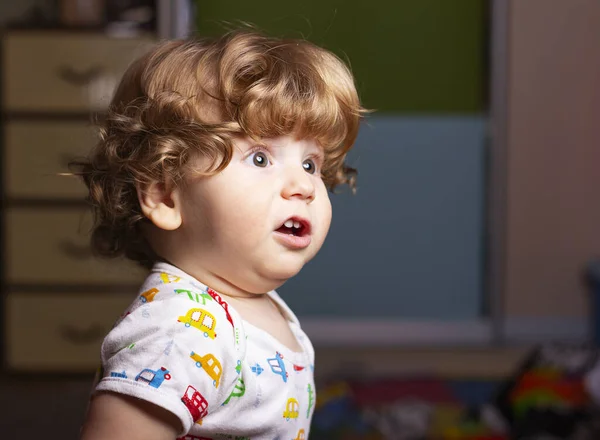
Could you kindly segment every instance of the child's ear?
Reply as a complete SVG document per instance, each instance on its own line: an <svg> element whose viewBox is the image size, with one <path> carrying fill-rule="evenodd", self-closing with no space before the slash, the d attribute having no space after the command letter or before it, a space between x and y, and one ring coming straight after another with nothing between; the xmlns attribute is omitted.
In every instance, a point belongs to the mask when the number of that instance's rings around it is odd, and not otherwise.
<svg viewBox="0 0 600 440"><path fill-rule="evenodd" d="M180 208L180 203L179 192L170 184L158 182L154 182L144 186L137 185L137 192L138 198L142 212L156 226L164 230L175 230L182 224L182 218Z"/></svg>

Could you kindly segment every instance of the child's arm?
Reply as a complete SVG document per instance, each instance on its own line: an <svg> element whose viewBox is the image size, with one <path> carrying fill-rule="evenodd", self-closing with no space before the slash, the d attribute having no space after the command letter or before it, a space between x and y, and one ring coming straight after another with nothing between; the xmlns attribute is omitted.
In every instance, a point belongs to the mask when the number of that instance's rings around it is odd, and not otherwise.
<svg viewBox="0 0 600 440"><path fill-rule="evenodd" d="M181 431L181 423L175 415L168 411L153 404L137 398L108 392L103 392L96 395L91 401L87 417L82 430L81 440L174 440Z"/></svg>

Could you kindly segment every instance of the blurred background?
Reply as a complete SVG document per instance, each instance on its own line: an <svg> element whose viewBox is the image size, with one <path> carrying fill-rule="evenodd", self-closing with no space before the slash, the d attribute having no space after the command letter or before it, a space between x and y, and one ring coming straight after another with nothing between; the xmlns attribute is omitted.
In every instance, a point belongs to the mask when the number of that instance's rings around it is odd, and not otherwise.
<svg viewBox="0 0 600 440"><path fill-rule="evenodd" d="M103 336L136 292L143 273L126 261L98 261L91 256L87 242L90 221L83 202L83 187L75 180L59 175L73 156L84 154L93 143L92 119L101 118L118 79L131 60L160 39L215 34L248 22L270 34L306 38L333 51L349 63L365 106L376 111L364 122L348 162L359 170L358 192L332 195L334 217L331 232L321 253L279 291L299 316L317 351L318 404L311 438L473 439L478 438L600 438L594 402L598 393L596 344L600 339L597 316L600 209L596 192L600 187L600 2L593 0L307 0L299 1L189 0L1 0L0 5L1 149L1 319L0 436L10 439L30 430L49 439L76 438L85 410Z"/></svg>

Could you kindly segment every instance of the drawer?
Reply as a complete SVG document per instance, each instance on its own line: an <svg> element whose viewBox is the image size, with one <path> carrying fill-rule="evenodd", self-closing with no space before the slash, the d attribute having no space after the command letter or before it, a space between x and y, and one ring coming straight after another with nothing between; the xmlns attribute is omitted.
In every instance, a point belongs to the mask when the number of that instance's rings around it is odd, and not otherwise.
<svg viewBox="0 0 600 440"><path fill-rule="evenodd" d="M7 33L4 39L4 75L3 86L4 106L7 111L57 111L72 112L105 109L123 72L136 57L148 50L153 41L149 38L123 39L111 38L98 34L69 34L34 32Z"/></svg>
<svg viewBox="0 0 600 440"><path fill-rule="evenodd" d="M85 185L78 178L59 176L58 173L68 172L67 165L69 161L87 154L95 142L95 131L90 123L73 121L22 121L12 120L5 124L5 180L7 196L13 198L75 198L82 199L85 195Z"/></svg>
<svg viewBox="0 0 600 440"><path fill-rule="evenodd" d="M5 241L6 275L8 283L39 284L137 284L144 280L145 271L129 260L121 259L104 259L92 257L89 245L89 232L92 224L91 215L85 209L77 208L52 209L34 208L11 208L6 211L6 237Z"/></svg>
<svg viewBox="0 0 600 440"><path fill-rule="evenodd" d="M100 349L104 336L109 332L116 320L134 299L135 295L130 293L104 293L100 294L82 293L65 294L55 293L12 293L7 295L5 300L6 344L6 363L9 368L22 371L48 371L63 372L94 371L100 364Z"/></svg>

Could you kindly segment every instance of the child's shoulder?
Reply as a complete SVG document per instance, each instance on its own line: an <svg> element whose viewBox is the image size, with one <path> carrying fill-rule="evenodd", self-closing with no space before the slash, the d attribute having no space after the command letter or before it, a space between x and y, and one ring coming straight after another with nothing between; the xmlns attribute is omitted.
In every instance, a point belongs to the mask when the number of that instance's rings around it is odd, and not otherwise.
<svg viewBox="0 0 600 440"><path fill-rule="evenodd" d="M203 320L207 319L220 327L225 323L232 328L239 334L241 325L241 318L217 292L199 282L189 275L172 265L165 263L156 263L140 288L133 309L149 304L160 305L161 309L177 310L182 315L177 318L189 321L199 319Z"/></svg>
<svg viewBox="0 0 600 440"><path fill-rule="evenodd" d="M207 293L208 288L197 282L193 278L171 265L164 263L158 263L153 268L144 281L139 290L140 297L148 301L159 299L166 299L181 294L188 294L189 299L193 299L191 293Z"/></svg>

